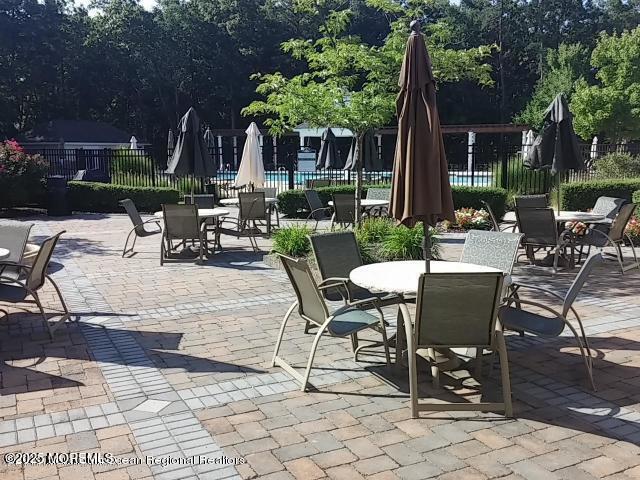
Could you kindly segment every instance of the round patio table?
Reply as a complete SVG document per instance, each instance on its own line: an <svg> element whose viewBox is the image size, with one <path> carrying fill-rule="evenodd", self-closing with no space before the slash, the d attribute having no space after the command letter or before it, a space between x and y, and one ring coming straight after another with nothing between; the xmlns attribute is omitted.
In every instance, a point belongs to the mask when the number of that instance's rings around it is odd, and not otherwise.
<svg viewBox="0 0 640 480"><path fill-rule="evenodd" d="M10 255L10 251L9 250L4 248L0 248L0 259L4 259L8 257Z"/></svg>
<svg viewBox="0 0 640 480"><path fill-rule="evenodd" d="M558 212L554 210L556 221L560 223L573 222L581 222L588 223L600 221L605 219L605 215L588 212L572 211L562 211ZM506 213L503 219L504 222L516 223L516 216L514 210Z"/></svg>
<svg viewBox="0 0 640 480"><path fill-rule="evenodd" d="M350 272L350 281L359 286L374 292L385 292L398 294L401 298L416 297L420 275L426 272L425 260L418 261L396 261L371 264L358 267ZM467 273L500 272L499 269L468 263L458 262L430 261L430 273ZM399 345L408 345L409 355L416 352L412 342L407 342L406 339L413 339L413 326L410 313L405 302L398 303L400 312L397 321L404 323L404 329L398 322L397 331L397 341ZM438 351L445 357L445 362L439 364L440 369L454 368L460 364L460 360L454 352L447 349ZM395 356L396 367L400 365L399 354ZM511 283L511 278L508 274L505 278L505 284Z"/></svg>
<svg viewBox="0 0 640 480"><path fill-rule="evenodd" d="M222 199L218 202L222 205L229 206L235 206L239 205L239 198L235 197L233 198L228 198ZM271 205L277 203L277 198L270 197L266 197L264 202L268 205Z"/></svg>
<svg viewBox="0 0 640 480"><path fill-rule="evenodd" d="M229 215L230 213L229 211L221 208L214 208L212 209L198 209L198 215L200 219L213 218ZM163 218L163 211L158 211L154 213L155 217L159 218Z"/></svg>
<svg viewBox="0 0 640 480"><path fill-rule="evenodd" d="M389 204L389 200L377 199L361 199L361 207L364 208L370 208L377 207L386 206ZM329 206L333 206L333 201L329 201L328 204Z"/></svg>

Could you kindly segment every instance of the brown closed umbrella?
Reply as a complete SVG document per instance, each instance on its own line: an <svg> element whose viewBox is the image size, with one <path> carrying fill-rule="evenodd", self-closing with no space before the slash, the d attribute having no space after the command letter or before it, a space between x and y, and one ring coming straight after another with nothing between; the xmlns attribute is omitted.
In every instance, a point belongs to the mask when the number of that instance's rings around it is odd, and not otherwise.
<svg viewBox="0 0 640 480"><path fill-rule="evenodd" d="M408 40L399 80L400 92L396 101L398 120L398 130L394 162L390 215L406 226L414 226L419 220L423 222L425 236L424 249L427 272L429 268L431 244L428 232L429 226L433 226L440 220L455 221L453 203L446 158L436 103L435 86L430 60L418 21L412 21L411 26L412 32Z"/></svg>

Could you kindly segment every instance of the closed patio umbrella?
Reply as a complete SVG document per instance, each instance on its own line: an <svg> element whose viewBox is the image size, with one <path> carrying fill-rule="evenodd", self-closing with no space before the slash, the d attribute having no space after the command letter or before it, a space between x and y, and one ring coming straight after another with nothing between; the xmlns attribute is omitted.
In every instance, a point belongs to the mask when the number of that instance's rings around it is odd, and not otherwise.
<svg viewBox="0 0 640 480"><path fill-rule="evenodd" d="M259 142L259 138L260 132L255 122L252 122L246 131L247 135L243 150L241 162L235 180L235 187L250 185L252 189L256 187L262 187L265 182L265 176L264 169Z"/></svg>
<svg viewBox="0 0 640 480"><path fill-rule="evenodd" d="M362 163L364 171L370 172L382 170L382 162L378 154L378 150L375 141L373 130L368 130L363 137L363 148ZM345 162L344 170L356 170L357 150L357 140L354 136L352 140L346 163Z"/></svg>
<svg viewBox="0 0 640 480"><path fill-rule="evenodd" d="M571 170L582 170L586 167L579 147L578 140L572 125L572 115L570 111L564 94L558 94L545 112L542 127L523 163L527 168L541 170L549 170L552 175L556 175L558 202L558 210L560 210L560 178L562 173Z"/></svg>
<svg viewBox="0 0 640 480"><path fill-rule="evenodd" d="M423 222L425 238L423 246L427 272L429 268L431 244L429 236L429 226L434 226L438 220L455 220L451 188L436 102L435 83L431 67L431 63L418 21L412 21L411 26L412 31L407 43L399 80L400 92L396 100L396 106L398 117L398 130L394 162L390 211L390 215L404 225L412 226L419 221Z"/></svg>
<svg viewBox="0 0 640 480"><path fill-rule="evenodd" d="M208 150L214 163L214 167L218 170L218 164L217 160L211 153L212 150L215 150L215 138L211 130L208 126L204 134L203 139Z"/></svg>
<svg viewBox="0 0 640 480"><path fill-rule="evenodd" d="M175 144L174 131L171 129L168 130L167 141L167 152L173 152Z"/></svg>
<svg viewBox="0 0 640 480"><path fill-rule="evenodd" d="M316 168L323 169L334 169L341 168L341 164L342 164L337 147L336 138L330 127L323 132L321 139L321 144L316 165Z"/></svg>

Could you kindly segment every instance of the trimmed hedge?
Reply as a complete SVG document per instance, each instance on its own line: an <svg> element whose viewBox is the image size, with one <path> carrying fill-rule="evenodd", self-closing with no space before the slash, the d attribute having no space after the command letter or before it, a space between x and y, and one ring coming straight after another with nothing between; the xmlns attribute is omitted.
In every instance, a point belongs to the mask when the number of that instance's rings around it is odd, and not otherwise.
<svg viewBox="0 0 640 480"><path fill-rule="evenodd" d="M640 190L638 190L634 192L632 196L632 202L638 205L640 205Z"/></svg>
<svg viewBox="0 0 640 480"><path fill-rule="evenodd" d="M146 212L152 212L160 210L162 204L177 204L181 198L178 190L165 187L135 187L94 182L72 181L68 183L69 189L69 201L73 211L109 213L114 212L122 213L123 209L118 202L129 197L135 204L139 211Z"/></svg>
<svg viewBox="0 0 640 480"><path fill-rule="evenodd" d="M583 182L575 182L563 184L561 188L561 201L562 209L569 210L587 210L593 207L598 197L605 196L624 198L631 201L635 191L640 190L640 178L635 179L620 179L602 180Z"/></svg>
<svg viewBox="0 0 640 480"><path fill-rule="evenodd" d="M452 191L455 208L471 207L477 209L483 208L481 200L486 201L494 211L495 215L501 218L506 211L507 191L499 188L467 187L453 186ZM308 207L303 190L289 190L278 194L278 207L280 212L291 218L305 218L308 213ZM334 193L348 193L355 194L355 185L341 185L337 186L316 188L325 207ZM363 196L366 196L367 188L390 188L389 184L383 185L363 185Z"/></svg>

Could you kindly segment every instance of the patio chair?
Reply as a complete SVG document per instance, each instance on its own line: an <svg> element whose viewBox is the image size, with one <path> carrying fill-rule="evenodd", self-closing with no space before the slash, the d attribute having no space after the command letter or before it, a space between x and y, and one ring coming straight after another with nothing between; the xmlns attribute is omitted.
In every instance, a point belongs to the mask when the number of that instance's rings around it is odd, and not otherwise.
<svg viewBox="0 0 640 480"><path fill-rule="evenodd" d="M489 203L481 199L480 202L483 206L483 209L486 210L489 215L492 226L493 231L499 232L504 231L511 228L514 232L516 228L516 222L512 222L508 221L504 222L505 226L501 228L496 216L494 212Z"/></svg>
<svg viewBox="0 0 640 480"><path fill-rule="evenodd" d="M273 187L265 187L263 188L257 188L253 191L258 192L263 192L266 198L277 198L277 188ZM277 202L273 204L267 204L267 210L268 214L275 213L276 219L276 225L279 229L280 225L279 211L278 209Z"/></svg>
<svg viewBox="0 0 640 480"><path fill-rule="evenodd" d="M514 203L516 208L545 208L549 207L549 198L547 194L540 194L536 195L532 195L514 196Z"/></svg>
<svg viewBox="0 0 640 480"><path fill-rule="evenodd" d="M305 180L305 188L308 189L315 189L319 188L328 187L332 184L330 179L312 179L310 180Z"/></svg>
<svg viewBox="0 0 640 480"><path fill-rule="evenodd" d="M162 204L163 212L164 228L162 234L160 265L163 265L165 260L170 258L170 254L174 249L173 241L179 240L179 245L186 246L187 241L198 242L198 259L201 264L203 261L203 255L206 248L206 235L203 235L202 225L198 216L197 205L184 205Z"/></svg>
<svg viewBox="0 0 640 480"><path fill-rule="evenodd" d="M535 285L519 283L512 285L512 294L507 300L506 305L502 306L499 311L500 323L504 328L518 332L522 335L526 333L542 337L552 338L560 336L567 326L575 338L581 353L591 386L595 391L591 352L581 319L573 305L583 286L594 267L603 261L602 255L598 253L591 256L585 261L564 297L550 290ZM562 310L558 311L550 306L547 301L541 302L521 299L518 292L523 288L533 290L554 297L562 302ZM532 306L554 316L550 317L523 309L522 306ZM569 312L573 313L581 332L581 337L567 317ZM517 307L510 306L513 302Z"/></svg>
<svg viewBox="0 0 640 480"><path fill-rule="evenodd" d="M366 196L367 199L380 200L384 200L389 201L391 194L391 188L368 188ZM372 216L383 216L387 214L388 210L388 206L380 206L368 209L368 214Z"/></svg>
<svg viewBox="0 0 640 480"><path fill-rule="evenodd" d="M636 205L632 203L627 203L621 207L618 213L614 219L607 233L602 230L598 224L590 227L583 236L579 237L578 241L581 247L584 245L588 246L587 255L589 254L592 246L600 249L604 257L608 257L613 256L609 253L603 251L607 247L613 247L615 252L615 258L618 262L622 275L626 271L635 268L640 268L632 239L629 235L625 233L626 226L631 219L636 209ZM631 248L633 259L633 263L625 267L622 249L625 238ZM583 253L582 248L579 248L579 261Z"/></svg>
<svg viewBox="0 0 640 480"><path fill-rule="evenodd" d="M31 228L33 227L33 223L25 223L14 221L3 221L0 225L0 246L9 250L9 256L2 259L5 264L0 267L0 277L7 279L17 280L23 272L20 268L12 264L23 264L23 257L27 244Z"/></svg>
<svg viewBox="0 0 640 480"><path fill-rule="evenodd" d="M306 391L312 366L319 341L325 333L335 337L351 337L364 329L377 327L382 336L387 366L390 363L390 357L382 313L379 307L377 317L358 308L358 304L345 305L330 313L322 295L322 290L338 286L331 280L317 284L310 269L305 260L301 259L294 259L283 255L279 255L295 292L297 299L286 312L281 325L277 339L271 366L280 366L294 378L301 383L301 391ZM282 358L278 355L286 326L291 315L296 308L301 318L305 321L314 324L318 329L312 344L304 375L300 374Z"/></svg>
<svg viewBox="0 0 640 480"><path fill-rule="evenodd" d="M471 230L467 233L461 257L460 262L473 264L496 268L509 275L512 273L518 250L523 234L519 233L498 232L490 231Z"/></svg>
<svg viewBox="0 0 640 480"><path fill-rule="evenodd" d="M333 302L342 301L346 305L352 305L356 304L362 309L379 308L399 303L402 299L398 296L385 293L375 293L354 284L349 280L349 275L352 270L363 265L355 234L350 231L327 233L309 236L311 246L322 281L334 283L335 287L323 289L322 293L325 300ZM357 334L352 337L355 359L363 346L359 346ZM305 324L305 333L308 333L311 326L310 321Z"/></svg>
<svg viewBox="0 0 640 480"><path fill-rule="evenodd" d="M602 196L597 199L591 213L605 215L605 219L600 221L592 222L594 224L606 224L610 225L620 210L625 204L629 203L626 199L613 197Z"/></svg>
<svg viewBox="0 0 640 480"><path fill-rule="evenodd" d="M66 232L62 231L55 235L44 240L31 266L5 261L0 261L0 267L9 266L19 270L21 274L18 279L4 276L0 274L0 302L13 304L30 303L29 296L33 299L32 303L36 304L52 339L57 328L70 318L70 314L60 289L56 283L47 273L48 266L54 249L61 235ZM47 280L53 286L63 309L61 319L52 326L48 320L38 293L45 284Z"/></svg>
<svg viewBox="0 0 640 480"><path fill-rule="evenodd" d="M212 209L216 208L216 198L215 194L196 194L192 195L184 195L184 204L188 205L195 204L198 209ZM206 232L211 232L215 234L216 220L213 218L206 218L201 221Z"/></svg>
<svg viewBox="0 0 640 480"><path fill-rule="evenodd" d="M565 230L559 236L554 211L550 208L515 208L518 229L523 234L522 243L526 251L526 255L529 260L530 264L535 264L535 252L541 249L553 251L553 270L554 274L557 272L558 262L560 254L565 254L567 248L571 248L571 266L573 266L573 250L575 246L574 237L570 230Z"/></svg>
<svg viewBox="0 0 640 480"><path fill-rule="evenodd" d="M411 410L412 418L417 418L420 411L503 411L508 418L513 415L507 353L502 332L496 326L497 315L502 291L503 273L490 273L441 274L433 273L420 275L415 320L415 335L409 322L404 321L409 350L409 369ZM434 385L438 385L439 371L436 361L435 348L466 348L486 349L499 354L502 382L502 402L426 403L419 402L416 357L418 349L427 349Z"/></svg>
<svg viewBox="0 0 640 480"><path fill-rule="evenodd" d="M161 233L162 231L159 220L155 218L143 221L134 203L131 199L124 199L118 203L124 208L130 219L133 225L133 227L128 234L123 248L122 257L129 253L133 253L137 237L146 237ZM151 223L155 223L158 229L150 230L145 229L145 225ZM133 243L129 249L127 248L131 235L134 235Z"/></svg>
<svg viewBox="0 0 640 480"><path fill-rule="evenodd" d="M304 191L305 197L310 209L310 213L307 219L312 219L316 221L314 228L316 231L318 226L319 221L324 220L331 218L331 208L324 206L317 191L311 189L307 189Z"/></svg>
<svg viewBox="0 0 640 480"><path fill-rule="evenodd" d="M356 217L355 204L355 199L353 194L332 194L334 212L332 217L331 230L333 230L336 224L340 225L343 229L350 225L354 226Z"/></svg>

